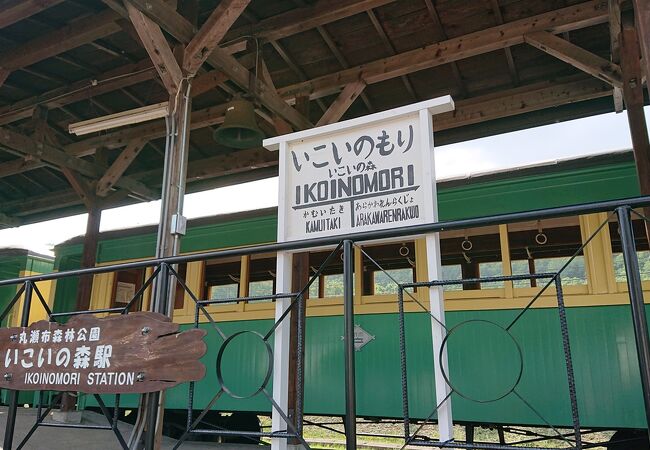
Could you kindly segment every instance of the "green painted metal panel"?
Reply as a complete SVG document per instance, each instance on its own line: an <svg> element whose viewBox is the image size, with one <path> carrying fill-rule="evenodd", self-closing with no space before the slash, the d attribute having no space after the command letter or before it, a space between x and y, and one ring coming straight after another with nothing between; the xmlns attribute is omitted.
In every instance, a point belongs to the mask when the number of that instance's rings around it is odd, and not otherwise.
<svg viewBox="0 0 650 450"><path fill-rule="evenodd" d="M581 422L584 427L643 427L645 423L630 312L627 306L569 308L567 312ZM535 411L513 394L497 401L481 404L452 395L454 419L464 421L542 425L546 421L555 425L571 426L571 418L566 371L557 309L533 309L526 312L510 331L521 349L524 373L515 389ZM370 417L401 417L402 409L398 320L395 314L356 315L355 322L375 337L356 354L357 406L359 415ZM518 372L519 359L507 337L479 324L453 334L449 341L450 380L458 390L484 400L497 397L510 387ZM339 316L307 318L305 362L305 413L310 414L343 415L344 408L343 318ZM435 405L430 318L423 313L410 313L405 316L410 416L414 418L429 417ZM229 385L236 393L255 389L266 368L266 353L254 339L232 348L224 368ZM220 388L215 373L217 353L222 340L211 326L205 325L208 330L208 353L203 359L207 369L206 378L195 385L195 409L203 408ZM487 320L505 326L513 320L519 310L451 312L447 314L448 329L467 320ZM224 393L214 408L225 411L234 410L270 411L269 402L261 395L245 400L237 400ZM241 330L254 330L263 334L273 323L269 320L228 322L219 325L227 336ZM186 408L188 384L167 391L166 407L177 409ZM138 400L133 396L121 404L135 406Z"/></svg>

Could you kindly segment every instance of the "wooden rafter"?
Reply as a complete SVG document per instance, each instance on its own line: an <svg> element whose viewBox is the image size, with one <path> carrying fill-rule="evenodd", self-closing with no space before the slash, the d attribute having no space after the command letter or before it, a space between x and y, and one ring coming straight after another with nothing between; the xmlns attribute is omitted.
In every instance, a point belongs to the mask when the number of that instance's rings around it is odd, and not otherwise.
<svg viewBox="0 0 650 450"><path fill-rule="evenodd" d="M95 196L88 182L76 172L66 167L60 169L71 186L87 209L92 209L95 205Z"/></svg>
<svg viewBox="0 0 650 450"><path fill-rule="evenodd" d="M183 76L182 72L166 39L159 26L139 10L127 1L125 4L133 25L150 57L168 92L172 94L177 92Z"/></svg>
<svg viewBox="0 0 650 450"><path fill-rule="evenodd" d="M11 0L0 5L0 29L4 28L38 13L46 9L61 3L64 0Z"/></svg>
<svg viewBox="0 0 650 450"><path fill-rule="evenodd" d="M8 148L15 152L24 155L29 155L40 159L59 169L66 168L71 169L79 173L92 179L99 177L104 174L104 169L98 165L82 159L71 156L56 146L42 142L38 142L31 138L22 134L4 128L0 128L0 145ZM138 197L148 199L155 196L153 192L141 183L127 177L122 177L116 185L131 192Z"/></svg>
<svg viewBox="0 0 650 450"><path fill-rule="evenodd" d="M338 92L345 85L359 79L364 79L369 85L421 70L501 49L524 42L524 34L540 30L559 33L605 22L608 18L608 12L602 1L593 0L587 2L556 10L461 36L378 60L282 88L278 91L284 98L291 98L300 94L309 94L312 99Z"/></svg>
<svg viewBox="0 0 650 450"><path fill-rule="evenodd" d="M359 80L346 86L341 92L337 98L318 121L317 126L325 125L337 122L341 118L364 89L366 86L365 82Z"/></svg>
<svg viewBox="0 0 650 450"><path fill-rule="evenodd" d="M436 8L432 0L424 0L428 13L434 24L434 30L437 34L436 38L437 42L449 40L445 31ZM454 78L458 87L460 96L465 97L468 95L456 61L451 61L450 65Z"/></svg>
<svg viewBox="0 0 650 450"><path fill-rule="evenodd" d="M95 192L98 196L103 197L107 196L116 183L135 159L146 144L146 141L136 140L129 143L116 159L103 176L98 180Z"/></svg>
<svg viewBox="0 0 650 450"><path fill-rule="evenodd" d="M292 10L288 12L261 21L255 24L254 30L249 26L244 26L234 29L226 35L225 40L230 41L237 39L242 39L252 33L259 38L269 40L277 40L339 20L391 3L397 0L319 0L317 3Z"/></svg>
<svg viewBox="0 0 650 450"><path fill-rule="evenodd" d="M40 168L46 165L38 159L30 158L19 158L14 160L6 162L0 164L0 178L2 178L22 173L39 168Z"/></svg>
<svg viewBox="0 0 650 450"><path fill-rule="evenodd" d="M509 71L513 84L518 85L519 83L519 76L515 65L513 56L510 48L506 47L504 50ZM503 16L501 12L501 8L499 4L499 0L491 0L492 9L494 12L497 23L498 26L504 23Z"/></svg>
<svg viewBox="0 0 650 450"><path fill-rule="evenodd" d="M395 49L378 18L373 10L368 10L367 13L372 24L375 29L380 37L385 49L391 56L397 54ZM417 101L417 95L407 75L404 75L400 77L406 89L413 100L413 101Z"/></svg>
<svg viewBox="0 0 650 450"><path fill-rule="evenodd" d="M194 74L206 60L215 47L216 48L227 32L250 2L250 0L222 0L213 11L197 33L188 44L185 50L183 65L184 70L190 74Z"/></svg>
<svg viewBox="0 0 650 450"><path fill-rule="evenodd" d="M44 34L15 48L9 50L0 54L0 59L3 68L13 70L20 69L88 43L120 31L122 29L114 21L120 17L114 12L107 9L93 16L80 18L60 28Z"/></svg>
<svg viewBox="0 0 650 450"><path fill-rule="evenodd" d="M433 123L435 131L439 131L483 122L577 102L610 96L612 87L594 78L580 78L557 83L544 82L503 91L503 95L498 97L493 94L461 100L455 102L455 110L450 113L445 113L434 116Z"/></svg>
<svg viewBox="0 0 650 450"><path fill-rule="evenodd" d="M622 87L621 71L618 65L588 51L550 33L542 31L524 35L525 42L540 50L553 56L583 71L616 87Z"/></svg>
<svg viewBox="0 0 650 450"><path fill-rule="evenodd" d="M255 80L247 69L233 57L220 47L216 47L207 59L208 64L222 71L234 82L244 89L249 91L265 106L274 113L279 115L289 122L297 129L309 128L313 126L307 119L290 106L273 90L259 80ZM130 0L131 3L158 25L183 44L190 42L194 35L193 26L183 17L161 0Z"/></svg>
<svg viewBox="0 0 650 450"><path fill-rule="evenodd" d="M347 69L351 66L345 57L338 48L336 44L327 30L322 26L318 26L317 30L323 39L330 50L334 55L337 60L343 69ZM362 91L361 98L370 113L376 111L366 93Z"/></svg>

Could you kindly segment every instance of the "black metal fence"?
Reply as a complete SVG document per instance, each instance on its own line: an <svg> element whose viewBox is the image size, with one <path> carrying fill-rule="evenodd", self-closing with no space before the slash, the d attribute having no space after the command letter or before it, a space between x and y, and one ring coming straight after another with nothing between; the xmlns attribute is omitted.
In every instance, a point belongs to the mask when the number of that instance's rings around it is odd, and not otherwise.
<svg viewBox="0 0 650 450"><path fill-rule="evenodd" d="M356 409L353 284L354 266L353 248L358 242L421 235L426 233L606 211L617 215L626 271L646 413L650 426L650 349L640 273L631 218L632 213L649 220L632 209L650 205L650 197L636 198L452 221L304 241L263 245L127 263L5 280L0 282L0 286L18 286L17 293L0 314L1 322L24 296L21 327L28 327L30 308L35 295L46 311L50 321L81 314L106 313L128 314L133 304L142 300L145 291L153 285L158 292L171 293L170 286L179 283L196 304L194 326L198 328L201 316L216 330L222 341L217 359L217 376L220 385L206 407L196 417L194 407L194 383L188 383L187 422L183 435L176 444L176 449L192 435L238 435L287 439L295 439L306 448L310 448L303 437L304 323L298 320L295 376L296 410L292 417L278 405L267 387L273 372L273 349L268 341L278 327L293 314L303 316L306 308L305 293L331 259L343 250L345 382L345 426L346 448L356 448ZM510 449L546 438L556 438L575 449L584 449L575 390L569 336L562 293L561 274L570 261L556 273L545 274L452 280L432 280L416 283L398 284L398 302L403 404L404 444L450 448ZM529 439L525 442L492 444L475 442L471 439L442 442L419 435L420 431L435 414L439 405L435 405L432 414L413 431L409 417L404 315L404 294L409 295L409 289L456 284L532 279L546 280L546 284L509 325L491 323L510 337L509 330L549 287L555 286L573 423L573 431L568 434L554 428L517 390L518 379L505 395L514 395L534 411L542 422L555 431L555 435ZM295 292L262 297L248 297L219 300L203 300L187 286L174 267L178 264L217 258L285 251L295 251L327 246L336 246L307 284ZM252 334L263 343L269 360L268 371L258 389L250 395L263 395L288 426L286 430L266 432L243 432L216 427L202 428L202 420L224 394L238 399L243 397L229 389L221 374L222 354L233 339L243 333ZM35 282L53 280L148 267L153 268L153 272L125 307L52 313ZM243 331L228 335L219 325L207 307L218 303L251 302L269 300L290 299L289 305L266 333ZM98 428L112 430L123 449L134 448L136 436L127 441L118 428L119 394L111 413L99 395L94 396L107 422L107 426L54 424L44 420L53 407L50 403L43 412L44 397L41 392L34 426L16 448L22 448L39 426L54 426L76 428ZM4 450L12 450L18 402L18 392L10 390L8 414L3 446ZM154 434L158 418L151 403L143 420L146 449L154 448ZM447 372L444 379L450 388L450 394L462 395ZM439 322L445 330L445 343L457 328L448 329ZM584 243L576 255L593 239L593 234ZM605 221L594 235L605 226Z"/></svg>

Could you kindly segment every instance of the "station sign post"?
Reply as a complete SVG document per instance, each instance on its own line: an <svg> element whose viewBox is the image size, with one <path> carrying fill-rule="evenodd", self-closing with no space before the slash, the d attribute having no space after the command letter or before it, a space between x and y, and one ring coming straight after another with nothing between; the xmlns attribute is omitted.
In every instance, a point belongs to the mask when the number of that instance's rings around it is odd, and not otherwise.
<svg viewBox="0 0 650 450"><path fill-rule="evenodd" d="M438 218L435 172L434 168L433 115L454 110L454 103L449 95L370 115L264 140L266 149L279 152L279 196L277 242L287 242L329 236L345 235L436 222ZM450 390L443 377L441 364L447 366L446 353L439 357L445 330L435 321L444 322L444 307L441 287L431 287L429 291L436 391L439 431L442 442L453 438ZM287 319L277 330L274 355L274 399L283 410L287 409L289 340ZM440 246L438 233L425 235L429 280L441 279ZM277 293L288 293L291 289L291 253L282 252L277 255ZM290 304L290 299L276 302L276 321ZM273 414L273 431L284 428L280 415ZM274 449L282 449L286 444L274 439Z"/></svg>

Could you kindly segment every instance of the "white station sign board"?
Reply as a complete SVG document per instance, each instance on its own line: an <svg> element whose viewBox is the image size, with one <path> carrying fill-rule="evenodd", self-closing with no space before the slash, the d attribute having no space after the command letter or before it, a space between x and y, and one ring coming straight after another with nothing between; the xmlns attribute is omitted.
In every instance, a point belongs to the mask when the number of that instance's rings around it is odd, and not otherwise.
<svg viewBox="0 0 650 450"><path fill-rule="evenodd" d="M264 140L264 147L279 152L279 197L277 241L282 242L311 239L326 236L335 236L436 222L438 218L435 174L432 115L454 110L454 103L449 95L370 115ZM445 334L443 296L441 287L429 287L429 295L432 332L438 425L441 441L453 438L453 422L451 412L450 389L444 380L442 367L447 365L446 350L441 347ZM274 356L274 377L274 399L281 405L287 405L288 380L289 334L281 325L276 332ZM441 279L439 236L429 232L426 238L428 280ZM291 254L278 251L276 292L289 292L291 288ZM280 299L276 303L276 320L282 320L289 301ZM279 430L284 426L278 414L273 414L272 430Z"/></svg>
<svg viewBox="0 0 650 450"><path fill-rule="evenodd" d="M431 123L431 115L453 110L454 106L451 97L446 96L379 113L265 140L263 145L271 150L280 150L280 187L278 229L278 242L291 241L429 223L437 220L433 158L433 133Z"/></svg>

